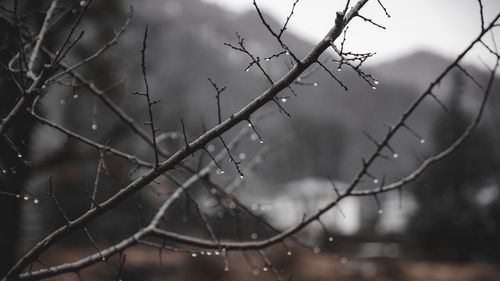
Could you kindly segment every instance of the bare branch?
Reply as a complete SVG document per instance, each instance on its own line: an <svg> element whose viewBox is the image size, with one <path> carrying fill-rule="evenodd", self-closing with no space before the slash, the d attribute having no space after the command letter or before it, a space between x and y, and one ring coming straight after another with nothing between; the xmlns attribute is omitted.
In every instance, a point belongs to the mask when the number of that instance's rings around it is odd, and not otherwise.
<svg viewBox="0 0 500 281"><path fill-rule="evenodd" d="M38 38L35 45L30 58L28 65L28 69L27 73L28 77L33 78L31 79L36 79L37 75L34 72L34 68L36 60L38 59L40 48L48 30L49 22L51 19L57 6L58 2L58 0L53 0L48 10L47 10L45 18L39 33Z"/></svg>

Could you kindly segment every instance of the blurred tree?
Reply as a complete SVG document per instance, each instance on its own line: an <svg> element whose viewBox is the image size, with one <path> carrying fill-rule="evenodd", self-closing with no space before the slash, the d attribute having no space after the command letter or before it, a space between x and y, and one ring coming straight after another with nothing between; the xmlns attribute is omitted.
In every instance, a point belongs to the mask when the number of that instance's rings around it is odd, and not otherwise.
<svg viewBox="0 0 500 281"><path fill-rule="evenodd" d="M499 150L486 127L482 127L473 134L469 140L452 155L438 164L422 178L423 185L417 187L414 191L419 208L410 221L409 234L413 236L418 247L427 258L437 260L469 261L479 259L498 259L500 255L500 244L495 236L500 226L500 217L497 208L499 197L498 172L500 168L496 160ZM449 95L450 99L447 113L434 122L434 132L431 143L438 149L450 144L466 129L469 117L464 107L463 92L466 77L462 73L457 71L453 77L453 87Z"/></svg>
<svg viewBox="0 0 500 281"><path fill-rule="evenodd" d="M4 191L15 194L24 193L24 184L30 173L29 163L25 161L29 155L29 148L31 144L31 134L34 123L33 119L28 112L23 111L15 118L9 135L0 137L0 188ZM9 61L17 52L24 41L15 25L15 16L7 11L2 10L0 20L0 70L0 87L1 91L0 116L6 116L18 100L18 90L14 81L14 77L25 88L28 82L20 76L5 71ZM0 196L0 220L2 224L0 231L0 275L4 275L13 264L18 250L20 205L21 201L4 196ZM22 13L29 9L35 10L41 6L39 1L21 4L11 3L12 10ZM33 24L38 25L43 19L43 15L32 17L30 21L26 21L22 24L28 28Z"/></svg>

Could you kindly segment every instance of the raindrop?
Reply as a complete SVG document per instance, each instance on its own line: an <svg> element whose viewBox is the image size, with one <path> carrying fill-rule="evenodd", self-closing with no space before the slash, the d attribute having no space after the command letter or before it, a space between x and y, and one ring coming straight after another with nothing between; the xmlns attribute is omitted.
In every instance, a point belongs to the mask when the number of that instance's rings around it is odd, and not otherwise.
<svg viewBox="0 0 500 281"><path fill-rule="evenodd" d="M104 261L106 261L106 258L103 256L101 260Z"/></svg>
<svg viewBox="0 0 500 281"><path fill-rule="evenodd" d="M208 145L207 149L210 153L211 152L215 151L215 146L213 145Z"/></svg>
<svg viewBox="0 0 500 281"><path fill-rule="evenodd" d="M376 90L376 87L374 86L371 87L373 88L371 89Z"/></svg>
<svg viewBox="0 0 500 281"><path fill-rule="evenodd" d="M232 202L228 204L229 208L231 209L235 209L236 207L236 203L234 202Z"/></svg>
<svg viewBox="0 0 500 281"><path fill-rule="evenodd" d="M39 199L36 198L33 200L34 204L39 204Z"/></svg>
<svg viewBox="0 0 500 281"><path fill-rule="evenodd" d="M287 251L287 255L290 256L292 255L292 251L288 250L290 251Z"/></svg>
<svg viewBox="0 0 500 281"><path fill-rule="evenodd" d="M287 101L287 99L285 98L281 98L281 102L284 103L288 102Z"/></svg>
<svg viewBox="0 0 500 281"><path fill-rule="evenodd" d="M94 122L91 127L93 129L91 130L95 130L94 131L98 129L98 127Z"/></svg>
<svg viewBox="0 0 500 281"><path fill-rule="evenodd" d="M320 248L316 246L316 247L313 248L313 252L316 254L319 254L320 252Z"/></svg>
<svg viewBox="0 0 500 281"><path fill-rule="evenodd" d="M27 201L29 198L28 196L24 196L23 199Z"/></svg>
<svg viewBox="0 0 500 281"><path fill-rule="evenodd" d="M6 174L7 172L7 170L6 169L2 169L2 173Z"/></svg>
<svg viewBox="0 0 500 281"><path fill-rule="evenodd" d="M379 209L378 212L378 214L383 214L383 210L381 209Z"/></svg>
<svg viewBox="0 0 500 281"><path fill-rule="evenodd" d="M288 51L286 51L286 55L290 55L290 52Z"/></svg>
<svg viewBox="0 0 500 281"><path fill-rule="evenodd" d="M319 86L318 85L318 83L314 82L313 85L315 87Z"/></svg>
<svg viewBox="0 0 500 281"><path fill-rule="evenodd" d="M270 58L265 58L265 61L270 61Z"/></svg>
<svg viewBox="0 0 500 281"><path fill-rule="evenodd" d="M18 158L22 158L24 156L20 153L18 153L17 156Z"/></svg>
<svg viewBox="0 0 500 281"><path fill-rule="evenodd" d="M248 127L252 127L252 124L250 123L248 123Z"/></svg>
<svg viewBox="0 0 500 281"><path fill-rule="evenodd" d="M252 274L256 276L260 274L260 271L257 269L253 269L252 272Z"/></svg>
<svg viewBox="0 0 500 281"><path fill-rule="evenodd" d="M268 267L263 267L262 271L263 270L265 272L269 271L268 270Z"/></svg>
<svg viewBox="0 0 500 281"><path fill-rule="evenodd" d="M420 143L423 144L425 144L426 140L425 142L425 139L421 138L423 139L420 139Z"/></svg>
<svg viewBox="0 0 500 281"><path fill-rule="evenodd" d="M399 159L399 154L395 153L393 154L393 158L397 159L398 157Z"/></svg>
<svg viewBox="0 0 500 281"><path fill-rule="evenodd" d="M41 86L42 89L46 89L46 85L45 84Z"/></svg>
<svg viewBox="0 0 500 281"><path fill-rule="evenodd" d="M261 143L259 144L263 144L264 141L262 140L258 141Z"/></svg>
<svg viewBox="0 0 500 281"><path fill-rule="evenodd" d="M302 78L300 77L299 76L296 80L300 82L301 80L302 82Z"/></svg>
<svg viewBox="0 0 500 281"><path fill-rule="evenodd" d="M16 198L20 198L21 196L18 194L16 194Z"/></svg>
<svg viewBox="0 0 500 281"><path fill-rule="evenodd" d="M258 135L256 134L252 134L250 138L253 142L254 141L258 140Z"/></svg>
<svg viewBox="0 0 500 281"><path fill-rule="evenodd" d="M248 72L249 70L249 68L247 68L246 67L245 72Z"/></svg>
<svg viewBox="0 0 500 281"><path fill-rule="evenodd" d="M219 169L217 169L216 172L217 175L221 175L225 172L223 170Z"/></svg>
<svg viewBox="0 0 500 281"><path fill-rule="evenodd" d="M220 255L220 252L216 250L214 253L216 255Z"/></svg>
<svg viewBox="0 0 500 281"><path fill-rule="evenodd" d="M340 72L343 70L340 68L338 68L337 71Z"/></svg>
<svg viewBox="0 0 500 281"><path fill-rule="evenodd" d="M212 252L208 251L206 253L207 256L211 256L212 254Z"/></svg>
<svg viewBox="0 0 500 281"><path fill-rule="evenodd" d="M328 239L329 242L333 242L334 239L331 235Z"/></svg>
<svg viewBox="0 0 500 281"><path fill-rule="evenodd" d="M205 255L205 252L203 251L202 250L200 254L202 255Z"/></svg>
<svg viewBox="0 0 500 281"><path fill-rule="evenodd" d="M346 257L342 257L340 261L342 264L347 264L348 263L348 259Z"/></svg>
<svg viewBox="0 0 500 281"><path fill-rule="evenodd" d="M63 99L61 99L60 102L61 105L64 105L65 104L65 100Z"/></svg>
<svg viewBox="0 0 500 281"><path fill-rule="evenodd" d="M85 1L80 1L80 6L83 7L87 5L87 2Z"/></svg>
<svg viewBox="0 0 500 281"><path fill-rule="evenodd" d="M376 178L374 180L373 178L373 183L376 184L380 181Z"/></svg>
<svg viewBox="0 0 500 281"><path fill-rule="evenodd" d="M172 140L176 140L178 138L178 134L176 132L172 132L174 133L171 133L170 137Z"/></svg>
<svg viewBox="0 0 500 281"><path fill-rule="evenodd" d="M229 267L230 266L226 265L225 264L224 271L228 272L229 271Z"/></svg>
<svg viewBox="0 0 500 281"><path fill-rule="evenodd" d="M258 235L256 233L252 233L251 236L252 239L254 240L258 238Z"/></svg>
<svg viewBox="0 0 500 281"><path fill-rule="evenodd" d="M74 94L73 97L74 99L78 99L79 95L78 97L78 94Z"/></svg>
<svg viewBox="0 0 500 281"><path fill-rule="evenodd" d="M197 253L192 253L191 256L193 257L197 257Z"/></svg>
<svg viewBox="0 0 500 281"><path fill-rule="evenodd" d="M378 79L377 81L376 79L374 82L375 85L378 85L379 83Z"/></svg>
<svg viewBox="0 0 500 281"><path fill-rule="evenodd" d="M241 160L245 160L247 156L246 155L245 153L241 153L240 152L239 157Z"/></svg>

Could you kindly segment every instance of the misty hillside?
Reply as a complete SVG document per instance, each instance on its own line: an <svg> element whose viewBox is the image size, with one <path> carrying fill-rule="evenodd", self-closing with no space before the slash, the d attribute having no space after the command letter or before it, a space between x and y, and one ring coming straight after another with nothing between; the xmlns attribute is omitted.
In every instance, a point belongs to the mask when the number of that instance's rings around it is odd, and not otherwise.
<svg viewBox="0 0 500 281"><path fill-rule="evenodd" d="M244 71L250 61L246 54L234 50L223 43L237 44L237 33L243 37L245 46L256 56L264 58L281 51L280 46L261 23L255 10L240 14L234 14L198 0L170 1L149 0L134 7L134 18L117 46L107 53L99 70L113 76L113 80L127 79L124 85L109 94L137 120L145 120L146 116L142 99L129 93L144 88L140 70L140 52L145 24L150 26L146 59L151 92L154 97L162 100L160 109L156 113L161 131L181 131L180 118L184 118L189 137L193 138L217 122L215 91L207 79L212 78L220 87L228 86L221 97L222 119L227 118L263 92L270 85L255 66L248 72ZM360 165L360 158L372 151L373 145L364 135L364 131L378 139L384 135L387 125L394 123L417 96L447 64L447 60L430 53L419 52L365 69L381 81L375 91L355 73L344 66L342 72L336 72L337 65L325 56L326 65L349 87L347 92L324 71L319 70L303 81L310 85L294 85L296 96L288 90L278 96L287 102L281 104L293 117L288 119L273 103L262 110L275 113L257 124L266 143L282 142L287 144L273 152L261 170L266 179L278 182L306 176L331 176L348 181ZM381 164L381 170L387 169L389 164L395 176L401 171L418 162L415 152L426 153L434 149L431 145L419 146L419 140L409 133L400 135L393 146L402 156L396 163ZM68 99L69 114L76 110L81 111L82 120L74 121L67 118L65 122L77 126L85 126L88 132L100 134L104 142L108 138L104 132L111 130L122 136L126 130L122 122L105 111L97 115L100 131L90 131L90 108L74 107L76 101ZM424 139L431 138L433 121L446 115L438 103L429 98L409 123ZM275 81L287 71L290 59L284 55L269 61L263 61L262 65ZM284 42L300 57L312 49L313 45L287 32ZM445 105L450 99L453 81L448 78L435 93ZM129 8L124 3L115 18L107 18L116 31L123 23ZM458 97L470 111L477 107L477 95L468 93ZM125 148L130 147L130 140L137 140L135 135L127 138L117 137L108 140L114 145ZM109 29L100 32L106 35L91 35L89 43L101 45L110 34ZM90 69L87 75L103 88L110 84L101 84L99 72ZM461 91L477 91L473 83L465 79ZM137 147L142 147L145 157L152 152L140 140ZM171 151L183 144L179 141L168 144ZM473 69L471 73L484 80L485 75ZM251 154L259 148L251 146L245 149ZM277 27L278 23L266 15L271 25ZM105 7L96 6L93 16ZM65 97L66 93L52 97L57 100ZM288 161L291 154L298 161ZM227 138L237 132L227 132Z"/></svg>

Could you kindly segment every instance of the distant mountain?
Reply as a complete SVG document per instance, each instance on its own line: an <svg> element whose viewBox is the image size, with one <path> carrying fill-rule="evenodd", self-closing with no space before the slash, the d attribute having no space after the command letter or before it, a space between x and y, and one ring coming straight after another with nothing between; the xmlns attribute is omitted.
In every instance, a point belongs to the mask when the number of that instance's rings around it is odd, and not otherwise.
<svg viewBox="0 0 500 281"><path fill-rule="evenodd" d="M245 46L257 56L264 58L280 51L280 46L262 24L255 11L239 14L232 14L216 6L195 0L173 1L152 0L136 8L138 16L125 45L129 53L138 52L144 24L150 24L149 57L151 61L151 89L164 100L164 109L160 114L164 122L161 126L170 130L179 130L179 115L185 118L192 136L201 133L200 119L209 127L216 123L214 90L206 78L211 77L221 86L228 86L222 97L222 115L226 118L263 92L269 85L255 66L248 72L244 71L250 61L247 55L227 47L224 43L237 44L236 32L244 38ZM266 140L275 141L290 135L295 136L279 154L285 159L293 154L297 161L283 163L270 161L263 165L263 173L278 179L291 177L336 175L341 180L347 179L359 166L359 159L373 150L373 145L362 133L368 132L379 139L386 131L384 125L395 122L416 97L447 64L447 60L431 53L421 52L373 66L366 69L381 81L378 89L373 90L354 72L347 69L336 74L350 89L345 91L323 71L319 70L304 81L318 86L294 86L297 97L287 90L279 96L289 98L283 105L292 115L292 119L281 117L268 118L258 126ZM427 139L430 132L430 125L442 109L430 98L411 120L412 127ZM404 156L394 168L396 172L412 165L415 160L411 151L418 142L412 134L402 134L393 146ZM131 88L140 88L142 84L141 78L138 74L139 56L120 63ZM284 56L262 64L276 81L287 71L289 59ZM302 56L312 49L313 45L288 32L284 40L297 55ZM446 101L450 87L445 81L436 92ZM129 111L137 112L136 103L131 99L128 103ZM271 26L278 28L279 24L266 14ZM327 66L336 71L336 64L326 59ZM276 113L280 110L271 103L268 108ZM289 168L275 170L284 165ZM466 87L472 87L470 82L466 82Z"/></svg>
<svg viewBox="0 0 500 281"><path fill-rule="evenodd" d="M410 86L421 91L423 89L427 87L435 78L450 62L450 61L433 53L421 51L378 64L370 68L371 70L376 73L379 79L385 80L395 84Z"/></svg>

